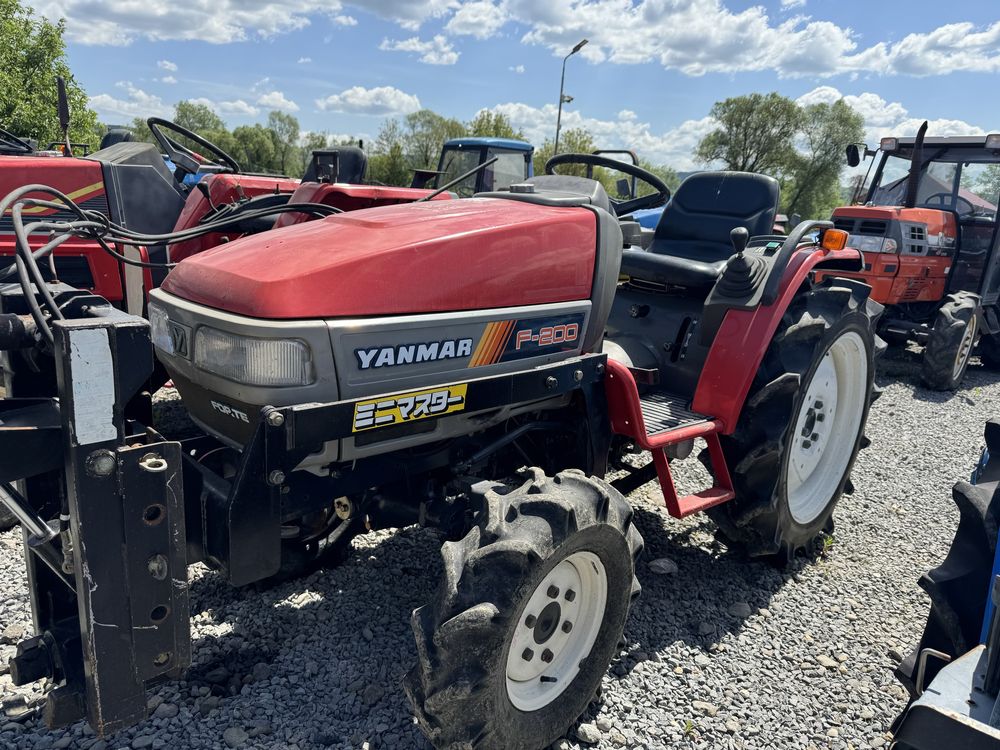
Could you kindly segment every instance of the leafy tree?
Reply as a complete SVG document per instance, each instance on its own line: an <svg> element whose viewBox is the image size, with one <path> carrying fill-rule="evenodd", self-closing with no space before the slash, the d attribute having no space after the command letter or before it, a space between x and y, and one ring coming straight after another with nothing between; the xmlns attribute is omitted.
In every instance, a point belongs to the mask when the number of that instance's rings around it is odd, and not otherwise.
<svg viewBox="0 0 1000 750"><path fill-rule="evenodd" d="M841 99L831 104L821 103L804 107L801 128L801 148L790 157L782 191L784 212L788 214L797 213L805 217L826 217L841 201L840 175L844 164L844 149L847 144L862 141L864 134L864 118Z"/></svg>
<svg viewBox="0 0 1000 750"><path fill-rule="evenodd" d="M408 186L412 179L412 171L407 162L404 151L403 143L405 136L403 129L398 120L390 119L384 122L376 138L369 161L368 178L372 183L399 186Z"/></svg>
<svg viewBox="0 0 1000 750"><path fill-rule="evenodd" d="M292 115L278 111L271 111L268 116L268 128L272 134L277 162L277 171L283 174L288 174L287 170L293 161L292 157L298 147L300 128L298 120Z"/></svg>
<svg viewBox="0 0 1000 750"><path fill-rule="evenodd" d="M224 121L208 105L185 100L176 102L173 122L200 135L210 132L222 131L227 129Z"/></svg>
<svg viewBox="0 0 1000 750"><path fill-rule="evenodd" d="M794 139L802 124L803 112L794 101L773 92L765 95L757 93L727 99L714 105L710 115L719 122L719 127L704 137L697 147L696 154L701 161L708 162L721 161L727 169L768 174L779 173L794 155Z"/></svg>
<svg viewBox="0 0 1000 750"><path fill-rule="evenodd" d="M466 126L460 121L450 118L446 118L428 109L424 109L408 115L404 119L405 135L403 141L403 150L411 161L411 166L417 168L437 166L443 142L466 135Z"/></svg>
<svg viewBox="0 0 1000 750"><path fill-rule="evenodd" d="M0 126L16 135L33 138L43 147L63 138L58 125L56 76L65 77L71 113L70 137L75 142L97 143L96 114L87 107L88 99L82 88L71 74L65 58L64 22L53 23L34 16L32 11L18 0L0 0Z"/></svg>
<svg viewBox="0 0 1000 750"><path fill-rule="evenodd" d="M970 189L984 199L993 203L997 202L1000 195L1000 164L991 164L984 169L975 183Z"/></svg>
<svg viewBox="0 0 1000 750"><path fill-rule="evenodd" d="M672 192L676 190L681 181L679 176L674 169L666 165L656 165L644 159L640 159L640 167L654 174L662 180ZM641 197L655 192L653 188L640 180L637 180L637 197Z"/></svg>
<svg viewBox="0 0 1000 750"><path fill-rule="evenodd" d="M502 113L483 109L467 124L467 132L468 136L506 138L520 140L524 140L524 133L520 130L515 130L508 117Z"/></svg>
<svg viewBox="0 0 1000 750"><path fill-rule="evenodd" d="M560 153L590 153L596 149L592 134L584 128L573 128L560 132ZM554 142L547 138L542 145L534 150L533 165L536 174L543 174L546 162L554 155ZM586 176L586 166L565 166L560 168L560 173L581 176Z"/></svg>
<svg viewBox="0 0 1000 750"><path fill-rule="evenodd" d="M270 130L258 123L250 126L239 126L233 131L232 136L236 145L235 151L230 154L240 163L244 170L255 172L272 172L277 171L277 158L275 146L275 140Z"/></svg>

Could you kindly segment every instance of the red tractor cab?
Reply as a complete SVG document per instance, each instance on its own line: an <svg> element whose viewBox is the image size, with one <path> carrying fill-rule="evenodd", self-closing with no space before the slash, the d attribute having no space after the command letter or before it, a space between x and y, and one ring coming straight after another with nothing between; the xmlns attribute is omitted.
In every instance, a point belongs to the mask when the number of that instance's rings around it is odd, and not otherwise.
<svg viewBox="0 0 1000 750"><path fill-rule="evenodd" d="M984 365L1000 366L1000 320L997 303L1000 292L1000 265L997 252L997 207L1000 197L1000 135L923 138L926 123L916 138L883 138L877 151L865 151L874 158L874 176L867 188L860 186L856 203L833 211L834 226L850 233L849 245L864 252L864 271L851 275L873 286L872 298L887 306L878 331L889 343L902 344L912 340L924 345L923 378L928 387L944 390L958 388L977 343ZM860 163L857 146L848 148L848 162Z"/></svg>

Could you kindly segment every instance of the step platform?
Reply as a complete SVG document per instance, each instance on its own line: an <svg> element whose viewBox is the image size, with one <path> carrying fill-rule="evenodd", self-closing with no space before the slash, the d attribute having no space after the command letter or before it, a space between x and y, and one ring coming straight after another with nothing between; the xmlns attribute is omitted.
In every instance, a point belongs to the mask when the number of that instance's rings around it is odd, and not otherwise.
<svg viewBox="0 0 1000 750"><path fill-rule="evenodd" d="M719 439L720 421L692 411L687 400L664 389L650 390L640 395L634 378L626 366L613 360L608 360L607 392L613 432L631 438L640 447L651 452L652 465L663 492L666 506L671 515L681 518L731 500L736 496ZM708 447L713 486L689 495L679 496L673 480L666 449L671 446L698 438L704 439ZM635 471L648 473L649 464ZM628 486L629 482L623 480L622 485Z"/></svg>

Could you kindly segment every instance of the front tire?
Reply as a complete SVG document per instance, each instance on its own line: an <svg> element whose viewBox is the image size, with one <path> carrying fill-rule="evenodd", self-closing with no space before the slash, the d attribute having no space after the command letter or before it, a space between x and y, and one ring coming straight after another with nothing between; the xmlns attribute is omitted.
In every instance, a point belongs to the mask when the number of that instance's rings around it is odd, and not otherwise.
<svg viewBox="0 0 1000 750"><path fill-rule="evenodd" d="M841 279L832 279L797 296L787 310L756 374L734 434L720 437L736 490L736 499L708 511L725 537L744 546L751 556L777 556L788 560L798 551L809 547L820 533L830 528L833 510L846 485L857 454L862 445L869 406L875 395L873 358L885 345L873 334L881 306L870 300L868 286Z"/></svg>
<svg viewBox="0 0 1000 750"><path fill-rule="evenodd" d="M568 470L548 479L539 469L529 469L527 482L513 490L489 482L477 485L472 500L480 508L477 524L462 540L443 544L444 577L434 600L412 613L419 661L406 678L405 687L420 726L435 747L486 750L533 750L547 746L562 736L592 700L621 639L630 604L641 590L633 572L643 541L632 523L632 511L622 495L605 483Z"/></svg>
<svg viewBox="0 0 1000 750"><path fill-rule="evenodd" d="M956 390L964 376L979 334L977 312L979 301L977 296L967 292L959 292L948 296L939 309L924 349L922 379L929 388L936 390Z"/></svg>

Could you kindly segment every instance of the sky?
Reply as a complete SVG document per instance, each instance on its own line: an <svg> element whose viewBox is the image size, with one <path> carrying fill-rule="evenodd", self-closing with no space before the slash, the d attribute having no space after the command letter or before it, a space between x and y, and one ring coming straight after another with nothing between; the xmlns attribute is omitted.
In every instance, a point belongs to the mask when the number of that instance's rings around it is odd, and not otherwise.
<svg viewBox="0 0 1000 750"><path fill-rule="evenodd" d="M1000 99L994 95L1000 70L1000 5L994 0L950 4L927 0L434 0L35 0L29 3L43 16L66 19L69 63L103 122L126 125L135 117L170 116L176 100L204 101L232 127L264 120L272 108L294 113L303 129L371 140L384 120L425 108L466 121L484 108L504 112L535 146L554 136L562 59L581 38L590 42L567 62L565 92L574 98L563 112L563 128L585 126L602 148L633 148L644 158L682 170L694 168L693 152L700 138L714 128L709 112L714 102L746 93L775 91L806 104L844 98L864 116L870 145L886 134L912 135L924 119L930 120L929 136L1000 131Z"/></svg>

